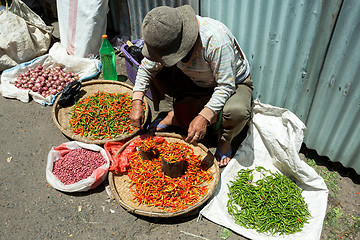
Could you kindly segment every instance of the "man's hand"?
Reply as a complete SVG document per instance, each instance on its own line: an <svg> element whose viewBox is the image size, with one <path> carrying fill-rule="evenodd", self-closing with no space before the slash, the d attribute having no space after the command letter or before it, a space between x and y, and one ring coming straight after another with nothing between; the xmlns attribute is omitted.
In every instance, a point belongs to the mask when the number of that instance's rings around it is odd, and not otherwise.
<svg viewBox="0 0 360 240"><path fill-rule="evenodd" d="M186 139L184 140L191 143L199 142L197 141L199 141L204 138L204 137L206 133L206 128L208 124L208 121L202 116L199 115L193 119L189 126L188 130L188 134Z"/></svg>
<svg viewBox="0 0 360 240"><path fill-rule="evenodd" d="M136 127L141 128L145 118L142 106L143 102L140 100L133 100L132 105L132 109L130 115L131 122L135 128Z"/></svg>

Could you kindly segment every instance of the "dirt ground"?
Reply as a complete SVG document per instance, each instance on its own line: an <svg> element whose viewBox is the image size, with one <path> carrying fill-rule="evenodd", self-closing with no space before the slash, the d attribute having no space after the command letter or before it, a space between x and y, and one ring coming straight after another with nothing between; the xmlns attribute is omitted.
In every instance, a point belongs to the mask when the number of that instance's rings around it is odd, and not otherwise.
<svg viewBox="0 0 360 240"><path fill-rule="evenodd" d="M1 171L0 180L0 200L1 206L0 223L0 239L136 239L219 239L221 227L204 219L197 221L197 214L191 216L168 219L161 219L143 217L126 212L117 202L109 197L108 190L108 182L104 183L94 190L89 192L72 194L60 192L49 186L46 180L45 171L47 156L52 146L57 146L64 142L70 141L56 126L51 117L52 106L43 106L33 101L24 103L17 100L0 97L0 167ZM234 235L228 239L240 239Z"/></svg>
<svg viewBox="0 0 360 240"><path fill-rule="evenodd" d="M0 239L139 239L143 240L150 239L246 239L204 218L198 220L198 213L188 216L165 219L144 217L128 213L113 199L108 194L109 187L106 181L94 190L89 192L72 194L60 192L49 186L46 180L45 171L47 156L51 147L69 141L56 126L51 117L52 106L45 107L33 101L26 103L11 99L7 99L1 96L0 101L0 195ZM360 187L359 176L351 169L346 169L338 164L329 162L327 158L318 156L314 150L307 149L305 145L301 152L302 158L310 164L324 179L330 191L328 202L328 211L324 223L321 239L360 239ZM123 58L118 57L118 73L126 76Z"/></svg>
<svg viewBox="0 0 360 240"><path fill-rule="evenodd" d="M96 189L85 193L70 194L57 191L47 184L45 173L47 155L51 147L69 141L56 126L51 117L52 106L45 107L33 101L23 103L17 100L0 97L0 167L1 171L0 180L0 200L1 206L0 223L0 239L170 239L246 239L203 218L199 221L197 212L190 216L165 219L143 217L126 212L117 202L109 197L108 190L108 185L106 181ZM355 174L353 170L342 168L339 164L331 163L325 158L317 156L315 150L309 150L304 146L301 156L323 176L330 190L328 205L328 213L324 223L321 239L360 239L359 227L360 223L360 189L359 176ZM124 75L124 59L118 58L118 72Z"/></svg>

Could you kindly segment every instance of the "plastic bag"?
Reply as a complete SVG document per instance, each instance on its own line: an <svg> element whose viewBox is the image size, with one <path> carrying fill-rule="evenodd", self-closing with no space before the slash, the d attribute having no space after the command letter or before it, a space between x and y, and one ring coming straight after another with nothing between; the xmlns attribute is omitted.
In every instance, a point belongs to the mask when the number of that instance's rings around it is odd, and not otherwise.
<svg viewBox="0 0 360 240"><path fill-rule="evenodd" d="M129 161L129 157L136 151L135 146L135 144L136 140L135 140L129 144L120 154L118 152L121 147L124 143L125 142L120 142L117 146L113 144L111 145L107 145L106 147L109 151L109 155L111 151L112 158L111 159L111 164L109 168L109 171L114 171L118 173L122 173L126 172L130 164Z"/></svg>
<svg viewBox="0 0 360 240"><path fill-rule="evenodd" d="M116 154L119 150L125 143L126 142L124 139L123 141L117 142L107 142L104 144L104 148L107 155L110 161L110 165L109 170L115 170L115 168L114 166L120 161L119 159L120 155L118 155L115 157Z"/></svg>
<svg viewBox="0 0 360 240"><path fill-rule="evenodd" d="M62 107L65 107L70 106L76 102L78 98L80 89L81 89L81 82L75 81L69 83L64 87L58 100L58 104Z"/></svg>
<svg viewBox="0 0 360 240"><path fill-rule="evenodd" d="M123 173L127 172L129 165L130 167L130 162L129 160L132 154L136 152L137 151L136 147L136 143L140 140L149 137L149 135L141 135L131 140L131 142L120 152L119 153L120 148L124 145L126 140L124 140L120 142L113 142L105 143L104 148L108 155L111 162L109 169L109 171L114 171L117 173ZM157 143L162 143L166 140L162 137L158 136L153 137Z"/></svg>
<svg viewBox="0 0 360 240"><path fill-rule="evenodd" d="M46 25L42 19L20 0L13 0L11 5L8 9L0 11L0 71L16 66L18 64L25 62L42 55L47 52L50 46L53 28Z"/></svg>
<svg viewBox="0 0 360 240"><path fill-rule="evenodd" d="M111 44L117 51L121 51L121 47L125 44L127 43L125 42L129 40L129 38L130 37L117 35L115 36L109 40Z"/></svg>
<svg viewBox="0 0 360 240"><path fill-rule="evenodd" d="M53 187L58 190L65 192L81 192L96 188L100 184L104 181L107 175L109 167L110 162L108 157L104 149L97 145L93 144L88 144L80 142L74 141L64 143L57 147L53 147L50 151L48 155L46 170L46 178L48 183ZM53 173L53 166L54 162L67 153L73 149L78 149L81 148L99 152L100 152L107 162L95 170L88 178L81 180L75 183L69 184L67 185L61 182Z"/></svg>
<svg viewBox="0 0 360 240"><path fill-rule="evenodd" d="M38 93L28 90L16 88L14 83L18 75L23 73L41 64L44 67L49 67L53 68L57 66L64 66L64 71L73 72L79 74L80 81L93 78L100 73L101 66L100 61L96 59L82 58L68 55L64 46L59 43L55 43L50 49L48 54L44 55L25 63L20 64L10 69L4 71L1 76L0 92L4 97L11 98L15 98L23 102L29 102L30 96L37 102L43 105L52 105L57 95L50 95L45 98Z"/></svg>
<svg viewBox="0 0 360 240"><path fill-rule="evenodd" d="M306 127L297 116L286 109L275 107L255 101L254 105L252 118L247 136L231 161L221 174L221 179L212 199L199 213L214 222L232 230L237 233L249 239L259 239L263 240L276 239L320 239L322 226L326 211L328 192L326 185L323 179L318 175L314 169L301 160L298 154L302 144ZM296 184L303 189L302 193L308 206L311 216L308 223L305 224L301 232L287 235L277 235L271 236L263 233L259 233L254 229L247 229L236 224L233 218L229 215L226 207L229 193L228 184L237 176L237 172L241 169L253 169L258 166L261 166L273 172L281 172L296 180Z"/></svg>

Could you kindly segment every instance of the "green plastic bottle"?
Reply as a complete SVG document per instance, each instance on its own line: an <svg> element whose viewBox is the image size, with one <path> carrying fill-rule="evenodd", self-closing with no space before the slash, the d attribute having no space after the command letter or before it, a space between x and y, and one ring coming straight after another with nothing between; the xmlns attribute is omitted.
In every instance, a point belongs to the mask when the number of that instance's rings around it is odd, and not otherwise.
<svg viewBox="0 0 360 240"><path fill-rule="evenodd" d="M103 38L102 44L99 51L102 67L103 78L106 80L118 80L118 74L117 76L116 66L115 51L108 39L107 35L102 35L102 40Z"/></svg>

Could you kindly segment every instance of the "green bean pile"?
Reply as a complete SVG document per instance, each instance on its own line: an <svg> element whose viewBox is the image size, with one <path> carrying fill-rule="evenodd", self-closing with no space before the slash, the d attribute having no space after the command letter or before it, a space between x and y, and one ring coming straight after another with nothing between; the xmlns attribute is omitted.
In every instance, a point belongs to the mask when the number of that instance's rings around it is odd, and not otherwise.
<svg viewBox="0 0 360 240"><path fill-rule="evenodd" d="M238 172L236 180L230 182L228 195L229 199L227 205L228 213L234 218L235 223L249 229L250 227L260 233L265 233L273 235L276 233L281 234L290 234L301 231L304 223L307 223L310 216L307 206L301 193L302 191L292 180L281 174L272 172L261 167L257 167L256 171L260 172L268 175L263 178L253 182L253 169L243 169Z"/></svg>

